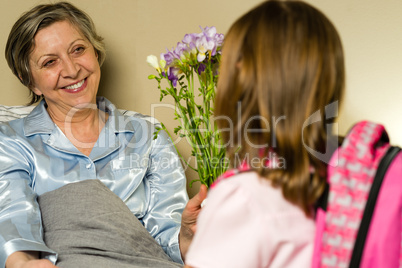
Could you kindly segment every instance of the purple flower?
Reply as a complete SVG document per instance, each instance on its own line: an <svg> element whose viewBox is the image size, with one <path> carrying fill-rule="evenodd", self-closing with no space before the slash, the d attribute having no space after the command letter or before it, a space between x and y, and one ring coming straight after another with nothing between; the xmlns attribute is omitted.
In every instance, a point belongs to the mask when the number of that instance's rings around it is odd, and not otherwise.
<svg viewBox="0 0 402 268"><path fill-rule="evenodd" d="M185 44L190 45L190 43L194 43L197 37L197 34L186 34L183 39L182 42Z"/></svg>
<svg viewBox="0 0 402 268"><path fill-rule="evenodd" d="M222 34L216 34L214 40L215 38L215 41L217 45L218 46L222 46L224 38L224 35Z"/></svg>
<svg viewBox="0 0 402 268"><path fill-rule="evenodd" d="M196 34L192 33L194 34L186 34L183 39L182 42L187 45L187 52L191 53L192 55L196 55L197 53L197 48L195 44L197 39L201 38L198 36L201 34Z"/></svg>
<svg viewBox="0 0 402 268"><path fill-rule="evenodd" d="M206 67L206 65L204 64L200 64L197 71L198 73L199 74L200 74L205 71Z"/></svg>
<svg viewBox="0 0 402 268"><path fill-rule="evenodd" d="M188 46L186 44L178 42L176 47L174 51L174 54L176 58L182 60L183 62L186 58L186 54L188 54Z"/></svg>
<svg viewBox="0 0 402 268"><path fill-rule="evenodd" d="M200 25L200 29L201 28L203 33L207 38L212 39L215 37L216 33L216 28L214 26L210 27L206 27L203 29Z"/></svg>
<svg viewBox="0 0 402 268"><path fill-rule="evenodd" d="M166 48L167 52L168 53L163 54L162 52L161 57L162 60L163 58L166 62L167 66L171 65L173 62L175 58L175 56L172 52L167 49Z"/></svg>
<svg viewBox="0 0 402 268"><path fill-rule="evenodd" d="M178 71L180 71L176 68L172 67L170 67L168 71L168 78L172 83L174 87L176 87L178 79Z"/></svg>
<svg viewBox="0 0 402 268"><path fill-rule="evenodd" d="M217 34L214 36L214 40L216 45L214 49L211 54L213 56L217 55L216 54L216 52L217 48L222 46L224 38L224 35L222 34Z"/></svg>
<svg viewBox="0 0 402 268"><path fill-rule="evenodd" d="M202 63L206 60L210 61L214 61L214 57L218 52L220 55L224 36L223 34L218 34L215 27L207 27L203 28L200 26L202 33L196 33L186 34L181 42L178 42L176 46L170 50L166 48L166 52L161 54L158 64L160 68L160 74L170 80L173 86L177 85L179 74L188 70L188 65L198 66L195 71L199 74L202 74L206 69L206 65ZM201 64L196 63L194 62L195 58ZM213 72L216 72L215 67Z"/></svg>

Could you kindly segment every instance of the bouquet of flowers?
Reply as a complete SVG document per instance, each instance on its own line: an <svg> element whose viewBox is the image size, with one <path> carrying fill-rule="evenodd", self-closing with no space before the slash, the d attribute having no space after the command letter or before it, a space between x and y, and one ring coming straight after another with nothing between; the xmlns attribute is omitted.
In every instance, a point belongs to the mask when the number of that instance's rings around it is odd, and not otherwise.
<svg viewBox="0 0 402 268"><path fill-rule="evenodd" d="M218 68L221 57L221 50L224 37L223 34L218 34L215 27L205 27L201 33L186 34L183 39L176 47L161 54L160 59L153 55L147 56L147 62L156 69L158 75L151 75L147 78L156 80L161 94L160 101L169 94L175 101L175 119L181 122L174 130L174 134L186 137L192 148L192 154L195 158L197 166L193 167L180 156L187 165L198 173L199 179L191 181L190 188L194 181L199 181L209 187L219 175L227 169L228 164L225 158L225 150L221 143L219 132L213 120L213 106L218 75ZM162 87L163 80L167 85L166 89ZM168 132L166 128L162 123L162 128ZM155 139L160 130L155 133ZM194 87L198 87L197 92ZM196 102L196 93L198 97Z"/></svg>

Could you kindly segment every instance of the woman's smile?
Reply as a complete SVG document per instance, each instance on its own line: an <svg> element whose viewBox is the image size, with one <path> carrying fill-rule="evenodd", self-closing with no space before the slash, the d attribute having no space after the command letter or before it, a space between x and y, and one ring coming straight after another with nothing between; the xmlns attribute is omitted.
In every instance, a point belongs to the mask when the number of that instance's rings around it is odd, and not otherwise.
<svg viewBox="0 0 402 268"><path fill-rule="evenodd" d="M86 78L74 84L69 85L69 86L64 87L60 88L66 92L71 93L77 93L83 90L84 90L87 85L87 80Z"/></svg>

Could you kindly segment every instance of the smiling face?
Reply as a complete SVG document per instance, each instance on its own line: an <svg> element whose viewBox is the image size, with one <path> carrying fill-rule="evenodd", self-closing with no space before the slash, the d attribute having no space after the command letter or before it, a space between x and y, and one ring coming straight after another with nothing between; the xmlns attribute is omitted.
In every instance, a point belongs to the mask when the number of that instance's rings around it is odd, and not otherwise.
<svg viewBox="0 0 402 268"><path fill-rule="evenodd" d="M39 95L43 94L50 112L67 114L73 107L77 108L84 107L88 104L96 103L96 96L98 89L100 78L100 67L98 62L96 53L92 45L79 30L68 21L61 21L54 23L38 32L35 37L35 47L30 56L30 67L34 83L32 90L35 94Z"/></svg>

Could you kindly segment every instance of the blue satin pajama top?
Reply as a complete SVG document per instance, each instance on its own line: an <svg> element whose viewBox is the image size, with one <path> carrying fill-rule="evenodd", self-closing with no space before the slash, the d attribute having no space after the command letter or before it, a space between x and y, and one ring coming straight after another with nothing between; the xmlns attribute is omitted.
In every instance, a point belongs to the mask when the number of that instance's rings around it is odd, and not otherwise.
<svg viewBox="0 0 402 268"><path fill-rule="evenodd" d="M98 98L98 108L109 113L109 117L89 157L82 154L66 137L50 118L43 101L25 118L14 120L0 125L0 267L4 267L6 258L14 252L25 250L40 251L43 257L55 262L58 254L45 246L43 239L40 210L36 201L36 197L70 183L91 179L98 179L123 200L132 212L144 225L150 233L174 261L182 263L178 242L178 236L181 220L181 214L188 200L185 175L177 153L166 132L161 131L156 140L152 139L155 128L153 124L137 116L124 116L106 98Z"/></svg>

